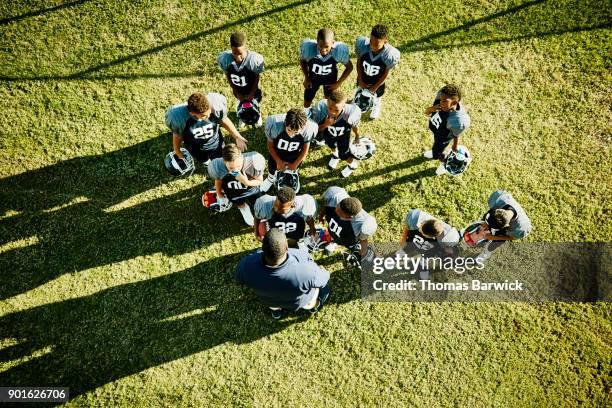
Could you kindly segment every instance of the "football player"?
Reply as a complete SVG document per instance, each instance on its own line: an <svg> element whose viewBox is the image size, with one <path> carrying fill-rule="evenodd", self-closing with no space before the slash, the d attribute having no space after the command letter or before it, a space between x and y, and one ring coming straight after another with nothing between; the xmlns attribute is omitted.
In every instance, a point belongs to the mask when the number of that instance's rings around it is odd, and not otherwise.
<svg viewBox="0 0 612 408"><path fill-rule="evenodd" d="M452 149L457 152L460 136L470 125L470 118L465 109L461 104L462 93L460 87L454 84L447 84L436 94L434 102L432 106L426 109L425 114L429 116L429 128L432 132L434 137L434 143L432 149L424 153L424 157L428 159L436 159L441 162L439 166L436 170L436 175L441 175L446 173L444 162L446 158L445 150L451 142L453 142Z"/></svg>
<svg viewBox="0 0 612 408"><path fill-rule="evenodd" d="M304 77L304 108L310 107L315 96L319 88L323 86L325 96L328 96L329 92L339 88L353 70L353 65L349 58L349 48L345 43L334 41L334 32L328 28L323 28L318 31L316 41L309 39L302 41L300 48L300 64ZM343 72L338 80L338 65L340 62L345 67Z"/></svg>
<svg viewBox="0 0 612 408"><path fill-rule="evenodd" d="M264 195L258 198L254 205L255 221L255 236L260 241L263 237L259 230L261 220L267 220L268 228L277 228L285 233L292 247L296 247L298 241L304 237L306 226L308 224L310 236L317 236L314 220L316 211L316 202L313 197L307 194L297 196L294 190L288 187L281 187L277 193L276 197L268 195Z"/></svg>
<svg viewBox="0 0 612 408"><path fill-rule="evenodd" d="M267 145L270 156L269 155L268 169L269 175L262 185L261 189L265 192L272 186L276 179L276 174L277 170L296 170L300 165L308 153L311 141L315 138L319 127L312 121L307 118L306 114L302 108L292 108L285 114L279 114L270 116L266 119L265 126L265 132L267 139Z"/></svg>
<svg viewBox="0 0 612 408"><path fill-rule="evenodd" d="M341 172L342 177L347 177L358 167L359 163L352 155L350 151L351 135L351 130L355 135L354 143L359 143L359 130L358 126L361 119L361 111L355 104L346 104L346 96L341 90L337 89L330 92L326 100L320 101L316 106L313 112L312 118L318 125L318 131L317 140L324 140L327 145L332 151L332 155L328 163L329 169L335 169L341 160L345 160L348 164Z"/></svg>
<svg viewBox="0 0 612 408"><path fill-rule="evenodd" d="M400 52L388 43L388 28L384 25L378 24L373 27L369 38L361 36L356 39L355 46L355 50L358 57L357 68L357 83L359 88L368 90L376 95L370 114L370 119L374 120L379 117L381 110L381 99L385 92L385 81L389 73L398 63L400 59Z"/></svg>
<svg viewBox="0 0 612 408"><path fill-rule="evenodd" d="M222 153L222 158L217 158L211 161L208 167L208 173L215 181L215 188L218 199L223 200L227 199L238 207L246 224L250 226L254 226L254 219L250 209L249 204L254 204L255 200L263 194L259 188L263 180L263 175L265 168L265 158L260 154L256 152L250 152L242 154L236 145L230 144L224 147Z"/></svg>
<svg viewBox="0 0 612 408"><path fill-rule="evenodd" d="M261 102L262 97L262 93L259 87L260 76L264 70L264 60L262 55L247 48L245 34L241 32L234 32L230 37L230 42L231 50L227 50L220 53L217 60L219 67L223 70L235 96L239 103L244 100ZM255 127L260 127L262 123L261 116ZM241 120L239 120L239 128L245 127Z"/></svg>
<svg viewBox="0 0 612 408"><path fill-rule="evenodd" d="M377 228L377 224L375 218L367 213L362 207L360 200L349 196L345 189L335 186L327 189L323 196L323 209L320 215L320 222L325 219L328 225L328 229L333 241L324 248L329 253L333 252L339 245L345 246L353 253L359 255L360 259L364 258L368 250L368 240L375 232Z"/></svg>
<svg viewBox="0 0 612 408"><path fill-rule="evenodd" d="M529 235L532 229L532 225L530 220L525 211L509 192L502 190L497 190L491 194L488 200L488 205L490 209L483 218L491 231L487 233L486 237L489 241L477 259L483 262L491 256L491 252L507 241L525 238Z"/></svg>
<svg viewBox="0 0 612 408"><path fill-rule="evenodd" d="M227 118L227 104L225 96L212 92L207 95L197 92L190 96L186 103L176 105L168 109L165 116L165 122L167 126L173 133L173 149L175 154L182 159L183 155L180 150L181 142L184 142L186 148L194 158L207 166L212 159L221 157L223 142L220 126L226 129L234 140L241 151L246 149L247 140L241 136L231 121Z"/></svg>
<svg viewBox="0 0 612 408"><path fill-rule="evenodd" d="M400 248L406 247L407 243L412 243L416 249L427 251L434 249L437 244L444 247L452 247L458 245L460 239L460 235L457 229L425 212L419 209L412 209L406 214L404 229L400 241Z"/></svg>

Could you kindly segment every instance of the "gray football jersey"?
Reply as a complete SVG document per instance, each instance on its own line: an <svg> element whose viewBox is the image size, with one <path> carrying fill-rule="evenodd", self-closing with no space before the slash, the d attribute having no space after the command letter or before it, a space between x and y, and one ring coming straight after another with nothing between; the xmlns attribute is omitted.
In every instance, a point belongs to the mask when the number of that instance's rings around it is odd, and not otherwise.
<svg viewBox="0 0 612 408"><path fill-rule="evenodd" d="M227 72L230 66L233 64L236 70L239 71L243 69L246 69L256 74L261 74L265 69L263 56L255 51L248 50L246 57L240 65L236 64L233 58L231 51L227 50L220 53L217 60L218 66L225 72Z"/></svg>
<svg viewBox="0 0 612 408"><path fill-rule="evenodd" d="M320 55L316 40L308 39L302 42L300 46L300 59L308 62L313 58L317 58L324 62L331 58L344 65L347 65L349 61L349 48L344 42L335 42L329 54L324 57Z"/></svg>
<svg viewBox="0 0 612 408"><path fill-rule="evenodd" d="M346 103L344 107L342 112L337 120L337 122L343 121L347 123L352 127L356 127L360 123L361 117L361 111L357 105L350 103ZM326 100L321 100L314 108L311 119L318 124L320 124L325 120L328 115L328 109Z"/></svg>
<svg viewBox="0 0 612 408"><path fill-rule="evenodd" d="M274 140L285 130L285 126L284 121L287 114L275 114L267 117L265 124L265 133L266 137L270 140ZM309 118L304 128L300 133L303 137L305 143L310 143L314 139L318 132L318 125L311 120Z"/></svg>
<svg viewBox="0 0 612 408"><path fill-rule="evenodd" d="M531 222L526 213L519 203L515 200L509 192L502 190L497 190L491 194L488 200L489 209L500 209L509 206L516 212L517 216L510 222L510 226L508 231L508 235L517 238L524 238L531 232L532 226Z"/></svg>
<svg viewBox="0 0 612 408"><path fill-rule="evenodd" d="M398 49L394 47L387 43L381 52L375 56L372 54L370 55L371 59L375 60L379 58L382 60L388 69L392 69L399 63L400 59L400 53ZM355 51L358 57L360 57L367 53L371 53L370 43L370 39L367 37L360 36L356 38L355 47Z"/></svg>
<svg viewBox="0 0 612 408"><path fill-rule="evenodd" d="M181 103L173 106L167 110L165 117L166 126L175 134L182 135L185 129L186 124L191 115L190 114L187 108L187 103ZM227 113L227 101L224 95L216 93L208 93L207 95L211 108L211 119L216 119L217 122L226 117Z"/></svg>
<svg viewBox="0 0 612 408"><path fill-rule="evenodd" d="M377 226L375 218L362 209L351 221L351 225L355 235L360 240L365 240L375 233ZM325 207L335 208L341 201L349 196L345 189L333 185L326 190L323 196L323 203Z"/></svg>
<svg viewBox="0 0 612 408"><path fill-rule="evenodd" d="M457 137L466 130L468 129L471 123L471 120L464 107L460 105L461 109L449 112L446 124L447 129L451 131L454 136ZM435 97L435 101L439 101L441 97L441 91L438 91Z"/></svg>
<svg viewBox="0 0 612 408"><path fill-rule="evenodd" d="M257 152L247 152L242 154L244 159L242 170L245 175L250 179L258 177L263 175L266 165L264 156ZM208 163L208 173L211 178L218 180L220 180L228 174L228 170L222 158L217 158Z"/></svg>
<svg viewBox="0 0 612 408"><path fill-rule="evenodd" d="M409 230L419 230L423 223L434 218L432 215L419 209L412 209L406 214L405 223ZM458 244L460 237L458 230L445 222L442 221L444 233L440 236L436 238L437 242L444 245L454 245Z"/></svg>
<svg viewBox="0 0 612 408"><path fill-rule="evenodd" d="M283 215L285 217L289 217L290 215L297 214L302 217L305 221L314 218L316 211L316 202L313 197L307 194L296 196L294 201L295 207L290 213ZM276 197L269 195L263 195L256 200L254 208L255 217L259 219L270 219L274 214L274 210L273 208Z"/></svg>

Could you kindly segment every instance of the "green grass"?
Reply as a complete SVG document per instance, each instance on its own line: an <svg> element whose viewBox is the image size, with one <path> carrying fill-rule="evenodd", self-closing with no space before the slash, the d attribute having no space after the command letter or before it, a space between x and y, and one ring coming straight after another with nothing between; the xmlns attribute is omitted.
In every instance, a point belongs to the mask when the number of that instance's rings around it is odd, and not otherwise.
<svg viewBox="0 0 612 408"><path fill-rule="evenodd" d="M319 149L309 156L301 174L303 190L318 197L329 185L344 185L379 220L376 242L398 240L403 215L410 208L422 208L460 227L482 215L490 192L500 187L511 191L530 215L534 228L529 241L608 241L612 238L610 152L612 133L610 102L612 39L610 7L606 1L461 1L377 2L299 2L81 1L60 8L54 1L3 2L0 11L0 385L70 386L71 405L170 406L550 406L603 405L610 394L612 310L607 303L439 303L366 303L359 300L359 273L342 269L339 256L320 260L332 273L333 302L316 318L273 322L249 292L233 284L232 273L238 259L257 245L237 212L213 217L198 204L202 186L201 170L187 180L172 180L162 170L162 159L172 145L163 123L164 110L196 90L221 92L231 100L229 87L213 62L234 29L246 31L251 48L265 55L267 70L262 78L264 115L278 113L301 104L301 76L297 60L298 43L326 24L336 29L337 39L351 44L379 20L390 24L391 42L402 51L402 63L391 74L380 121L363 123L362 131L375 139L379 152L346 181L324 169L327 152ZM476 158L467 173L459 178L433 177L434 165L418 158L432 141L423 112L438 88L450 80L463 86L473 125L463 139ZM253 150L266 150L262 131L244 132ZM355 74L344 89L351 91Z"/></svg>

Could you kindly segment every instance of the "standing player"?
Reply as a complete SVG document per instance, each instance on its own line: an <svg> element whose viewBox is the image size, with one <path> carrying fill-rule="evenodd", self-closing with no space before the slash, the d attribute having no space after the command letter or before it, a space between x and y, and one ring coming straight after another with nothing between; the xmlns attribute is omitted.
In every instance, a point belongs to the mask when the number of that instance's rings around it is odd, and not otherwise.
<svg viewBox="0 0 612 408"><path fill-rule="evenodd" d="M219 67L223 70L235 96L238 100L238 104L244 100L251 101L261 102L262 94L259 84L260 76L264 69L264 63L263 56L258 53L248 49L246 45L246 36L241 32L234 32L230 37L230 42L231 50L224 51L220 53L217 60ZM262 123L261 115L255 127L260 127ZM239 128L244 128L244 123L239 118Z"/></svg>
<svg viewBox="0 0 612 408"><path fill-rule="evenodd" d="M267 144L270 155L268 165L269 175L262 185L261 189L265 192L272 186L276 179L276 174L277 170L296 170L300 165L308 153L311 141L315 138L318 128L314 122L308 119L303 109L299 108L292 108L285 114L279 114L270 116L266 119L265 128L265 132L267 139Z"/></svg>
<svg viewBox="0 0 612 408"><path fill-rule="evenodd" d="M175 105L167 110L165 118L166 125L173 132L173 150L177 157L183 158L180 148L182 142L194 158L207 166L211 159L220 158L223 145L223 140L220 130L220 126L227 130L242 152L246 149L247 140L241 136L233 124L227 117L227 105L225 96L212 92L207 95L197 92L189 97L187 103Z"/></svg>
<svg viewBox="0 0 612 408"><path fill-rule="evenodd" d="M278 228L286 234L291 246L295 247L298 241L303 238L306 228L308 224L310 235L314 236L317 234L314 221L316 210L316 202L313 197L307 194L296 196L295 191L288 187L281 187L277 193L276 197L268 195L264 195L258 198L254 205L255 219L255 235L258 240L263 238L259 231L259 227L261 220L267 220L269 228Z"/></svg>
<svg viewBox="0 0 612 408"><path fill-rule="evenodd" d="M315 108L313 113L312 118L318 125L318 132L317 139L323 139L327 145L332 151L332 155L328 164L329 169L335 169L338 165L340 160L346 160L347 166L342 170L341 175L346 178L358 167L359 161L354 158L350 151L350 140L351 130L355 135L354 143L359 143L359 130L358 125L361 119L361 111L355 104L346 104L346 96L341 90L337 89L330 92L327 99L319 102Z"/></svg>
<svg viewBox="0 0 612 408"><path fill-rule="evenodd" d="M265 167L265 158L260 154L256 152L250 152L242 154L236 145L231 144L223 147L222 158L213 159L208 167L208 173L215 181L215 188L218 198L222 200L227 199L238 207L246 224L253 227L254 223L253 216L250 209L249 204L254 204L255 200L262 195L259 187L263 180L263 175Z"/></svg>
<svg viewBox="0 0 612 408"><path fill-rule="evenodd" d="M327 189L323 196L323 210L320 215L321 221L324 217L328 224L328 229L333 241L325 247L326 251L330 253L336 249L338 244L346 247L354 254L359 255L359 259L363 259L367 253L369 237L374 234L377 228L376 220L363 209L360 200L349 196L345 189L335 186Z"/></svg>
<svg viewBox="0 0 612 408"><path fill-rule="evenodd" d="M388 28L384 25L378 24L373 27L369 39L361 36L356 38L355 47L356 53L358 57L357 68L357 83L359 88L368 90L376 95L370 114L370 119L374 120L379 117L381 110L381 99L385 92L385 82L390 70L396 66L400 59L400 52L394 47L388 44Z"/></svg>
<svg viewBox="0 0 612 408"><path fill-rule="evenodd" d="M491 194L488 200L488 205L490 209L483 218L493 232L489 231L485 237L490 241L486 245L484 251L476 258L483 262L491 256L491 252L499 247L506 241L521 239L527 237L531 231L532 225L530 220L525 211L509 192L502 190L497 190Z"/></svg>
<svg viewBox="0 0 612 408"><path fill-rule="evenodd" d="M345 43L334 41L334 32L328 28L323 28L318 31L316 41L309 39L303 41L300 46L300 64L304 77L304 108L310 107L315 96L319 88L323 85L324 91L324 95L328 96L329 92L339 88L353 70L353 65L349 58L349 48ZM346 67L338 80L338 62Z"/></svg>
<svg viewBox="0 0 612 408"><path fill-rule="evenodd" d="M425 114L430 116L429 123L429 128L432 132L434 137L434 143L432 149L424 153L424 157L428 159L436 159L442 162L436 170L436 175L441 175L446 173L444 162L446 158L445 150L452 140L452 150L457 151L460 136L470 125L470 118L465 109L460 103L462 94L460 87L454 84L447 84L437 93L433 105L425 110Z"/></svg>

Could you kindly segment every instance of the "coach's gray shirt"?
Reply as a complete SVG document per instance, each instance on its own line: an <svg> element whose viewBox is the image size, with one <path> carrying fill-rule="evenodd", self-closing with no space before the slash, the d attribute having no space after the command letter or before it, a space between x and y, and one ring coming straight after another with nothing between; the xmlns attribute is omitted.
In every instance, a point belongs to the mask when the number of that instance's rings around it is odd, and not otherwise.
<svg viewBox="0 0 612 408"><path fill-rule="evenodd" d="M502 190L497 190L491 194L488 200L489 209L508 209L504 207L510 206L516 213L516 216L510 223L507 234L515 238L525 238L531 232L532 226L531 222L526 213L519 203L515 200L509 192Z"/></svg>

